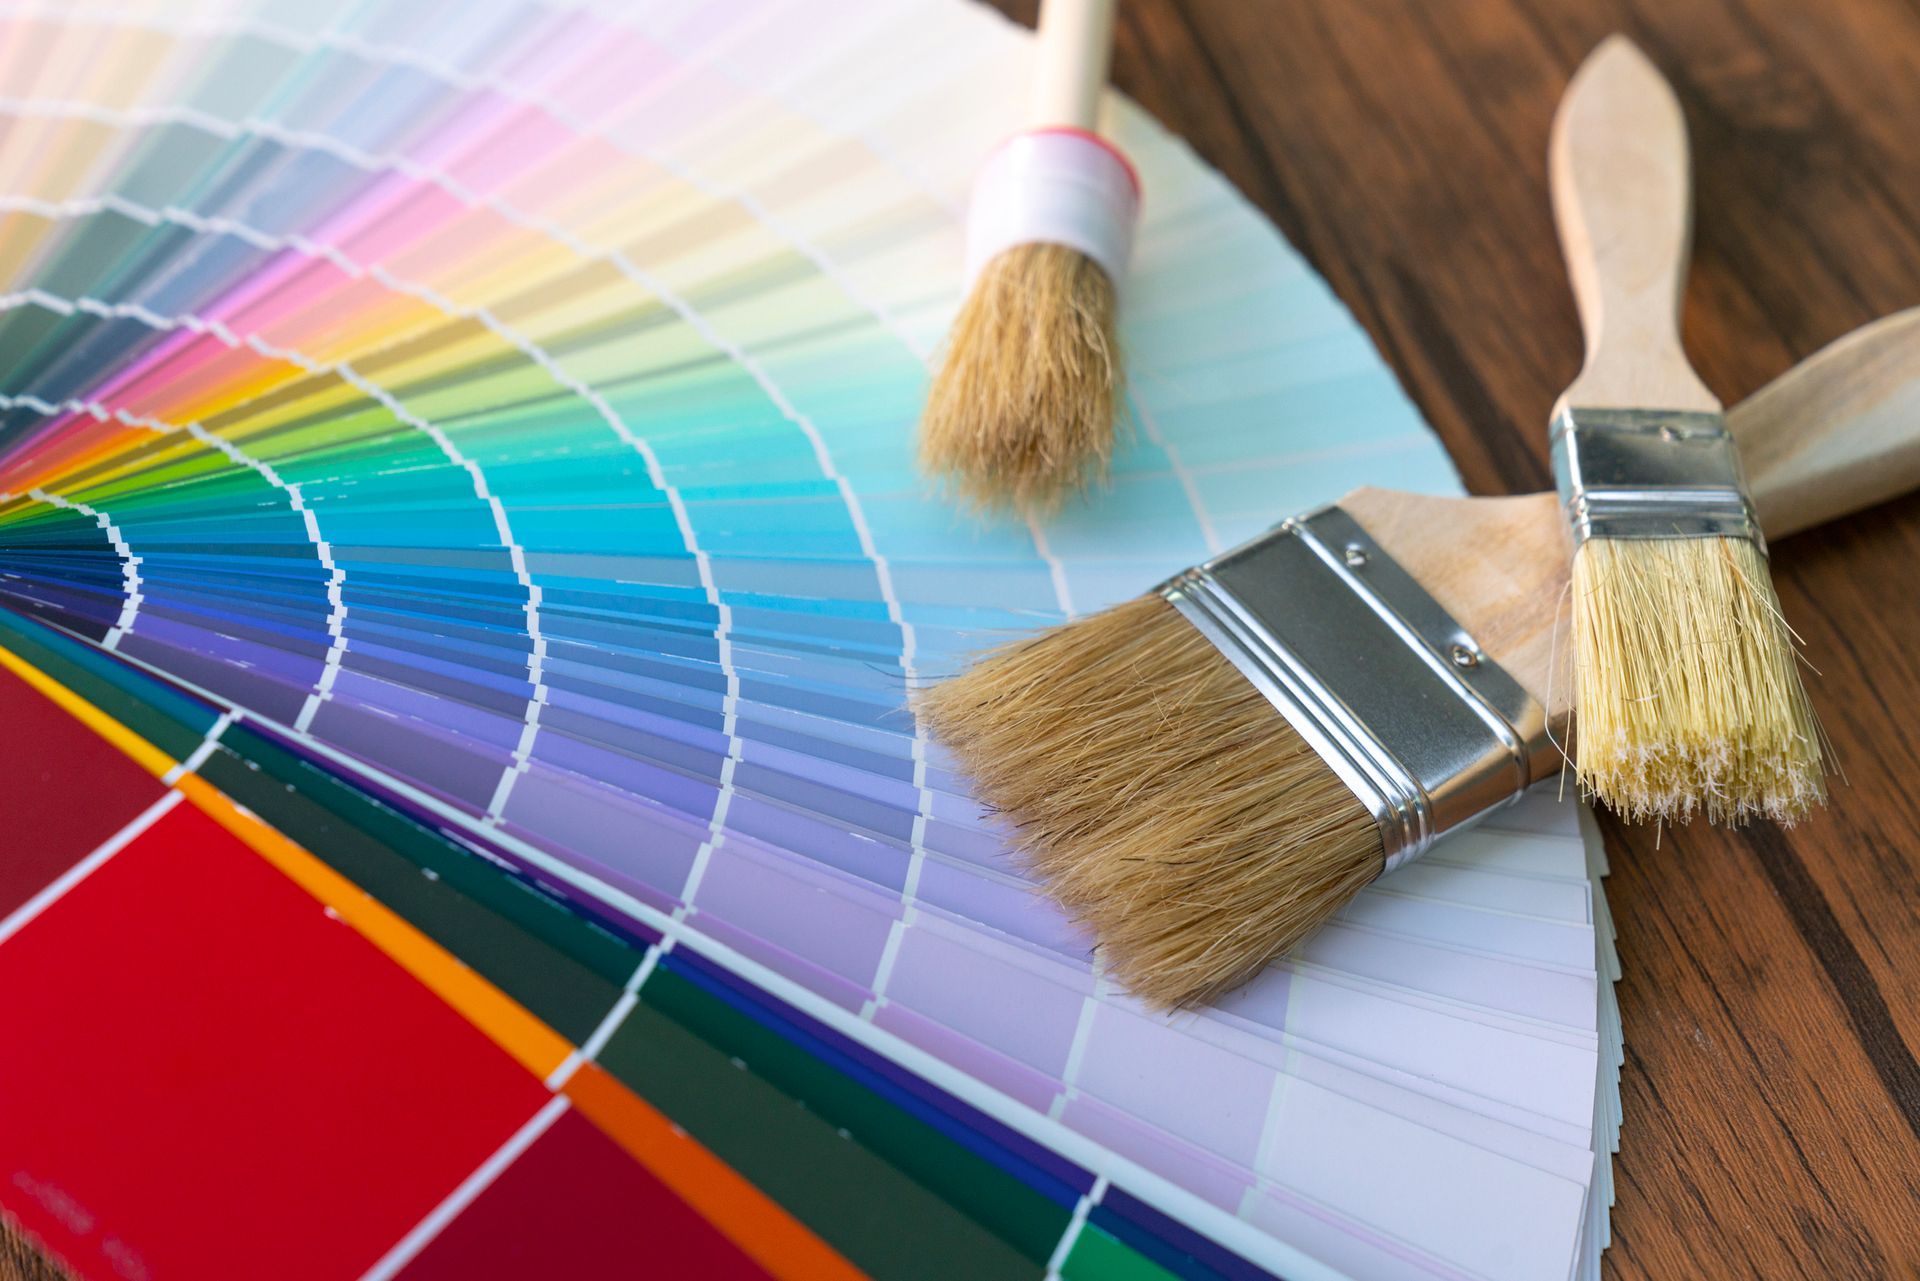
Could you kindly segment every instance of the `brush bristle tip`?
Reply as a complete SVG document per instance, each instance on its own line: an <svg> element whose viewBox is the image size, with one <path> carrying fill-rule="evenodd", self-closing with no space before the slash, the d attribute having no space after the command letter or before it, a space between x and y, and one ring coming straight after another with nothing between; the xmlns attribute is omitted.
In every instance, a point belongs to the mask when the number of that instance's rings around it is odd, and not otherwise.
<svg viewBox="0 0 1920 1281"><path fill-rule="evenodd" d="M1008 817L1031 872L1096 941L1110 974L1149 1005L1162 1009L1202 1004L1245 982L1331 916L1382 869L1379 831L1363 806L1253 686L1164 600L1150 595L1003 649L915 700L924 724L954 751L986 805Z"/></svg>
<svg viewBox="0 0 1920 1281"><path fill-rule="evenodd" d="M986 263L956 318L921 421L921 467L972 509L1049 516L1070 496L1104 479L1115 443L1115 418L1122 377L1115 330L1117 305L1114 283L1094 260L1064 245L1036 244L1012 247Z"/></svg>
<svg viewBox="0 0 1920 1281"><path fill-rule="evenodd" d="M1573 566L1576 724L1575 768L1584 788L1631 820L1685 822L1698 813L1718 824L1760 818L1789 824L1825 800L1825 746L1800 676L1793 635L1781 616L1763 555L1749 540L1731 538L1642 540L1594 539L1581 545Z"/></svg>

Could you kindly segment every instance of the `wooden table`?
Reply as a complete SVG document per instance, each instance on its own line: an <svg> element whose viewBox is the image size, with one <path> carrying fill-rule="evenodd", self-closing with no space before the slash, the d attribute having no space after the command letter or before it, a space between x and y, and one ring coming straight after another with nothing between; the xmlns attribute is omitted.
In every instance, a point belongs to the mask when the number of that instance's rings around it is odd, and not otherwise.
<svg viewBox="0 0 1920 1281"><path fill-rule="evenodd" d="M1549 213L1545 160L1551 111L1575 64L1608 32L1628 32L1672 80L1689 116L1697 173L1696 249L1684 333L1704 379L1731 403L1850 328L1920 300L1920 6L1901 0L1121 0L1115 80L1188 140L1271 217L1363 321L1477 494L1547 488L1544 416L1579 364L1580 338ZM1812 693L1846 775L1828 812L1797 828L1655 830L1603 821L1613 870L1606 889L1618 924L1626 1046L1622 1134L1611 1277L1920 1277L1920 817L1920 499L1908 499L1778 545L1773 559L1784 608L1820 674ZM1033 4L997 0L1027 23Z"/></svg>

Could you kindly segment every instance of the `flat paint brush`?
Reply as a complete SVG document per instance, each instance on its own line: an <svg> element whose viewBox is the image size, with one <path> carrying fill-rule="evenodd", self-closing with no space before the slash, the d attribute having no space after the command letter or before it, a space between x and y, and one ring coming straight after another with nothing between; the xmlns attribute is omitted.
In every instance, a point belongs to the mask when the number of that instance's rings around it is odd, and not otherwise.
<svg viewBox="0 0 1920 1281"><path fill-rule="evenodd" d="M1115 328L1118 301L1138 213L1138 179L1122 152L1095 131L1110 58L1114 0L1046 0L1040 15L1031 128L1000 145L976 179L968 224L969 293L950 331L921 421L921 467L974 508L1044 516L1056 509L1065 496L1104 476L1113 449L1116 407L1123 379Z"/></svg>
<svg viewBox="0 0 1920 1281"><path fill-rule="evenodd" d="M1588 345L1584 366L1553 412L1554 468L1573 537L1571 629L1578 728L1572 760L1583 788L1630 819L1790 822L1825 799L1823 744L1800 675L1792 632L1781 615L1759 530L1718 402L1687 362L1678 331L1690 232L1691 189L1685 124L1673 93L1653 65L1624 37L1614 36L1597 48L1574 76L1555 119L1550 157L1554 206Z"/></svg>
<svg viewBox="0 0 1920 1281"><path fill-rule="evenodd" d="M1361 887L1562 768L1558 747L1572 717L1567 680L1553 680L1555 625L1570 581L1563 510L1556 495L1452 500L1366 488L1280 527L1130 602L1009 645L915 700L922 718L972 776L979 797L1010 819L1032 871L1097 941L1109 972L1153 1006L1202 1003L1241 983L1331 915ZM1888 319L1837 342L1734 409L1728 427L1748 460L1757 512L1776 538L1920 485L1920 436L1910 411L1920 396L1920 310Z"/></svg>

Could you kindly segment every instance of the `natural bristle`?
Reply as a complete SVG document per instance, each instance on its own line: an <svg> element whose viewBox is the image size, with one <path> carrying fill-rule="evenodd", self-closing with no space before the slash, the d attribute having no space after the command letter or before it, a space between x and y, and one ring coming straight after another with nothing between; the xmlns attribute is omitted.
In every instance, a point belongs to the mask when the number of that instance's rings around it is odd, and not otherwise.
<svg viewBox="0 0 1920 1281"><path fill-rule="evenodd" d="M1046 515L1067 496L1104 477L1112 452L1121 372L1115 337L1116 294L1106 271L1085 255L1061 245L1030 244L1003 251L985 266L953 324L943 364L931 387L921 426L921 465L975 508Z"/></svg>
<svg viewBox="0 0 1920 1281"><path fill-rule="evenodd" d="M1163 599L1150 595L991 653L968 672L921 694L915 705L927 726L957 754L983 800L1012 820L1032 872L1098 943L1109 972L1145 1001L1160 1009L1204 1003L1242 983L1328 918L1382 870L1383 844L1370 814L1254 687Z"/></svg>
<svg viewBox="0 0 1920 1281"><path fill-rule="evenodd" d="M1595 539L1582 544L1573 561L1573 627L1575 640L1576 770L1584 787L1629 818L1684 822L1698 812L1717 824L1761 817L1789 823L1825 799L1825 758L1818 728L1800 677L1792 634L1780 613L1763 555L1746 539L1702 538L1641 540Z"/></svg>

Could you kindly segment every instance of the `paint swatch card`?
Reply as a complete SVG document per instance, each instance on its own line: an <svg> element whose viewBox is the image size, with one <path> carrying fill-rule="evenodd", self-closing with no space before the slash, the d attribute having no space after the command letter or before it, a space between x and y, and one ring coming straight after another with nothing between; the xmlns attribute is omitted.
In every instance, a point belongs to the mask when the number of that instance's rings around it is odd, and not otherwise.
<svg viewBox="0 0 1920 1281"><path fill-rule="evenodd" d="M1364 483L1455 493L1446 457L1352 318L1276 231L1180 143L1116 97L1113 132L1140 168L1146 202L1123 324L1131 378L1111 491L1042 525L973 522L929 494L912 467L914 425L941 337L959 303L968 176L1018 120L1031 52L1026 33L962 0L582 5L527 0L0 4L0 649L155 752L153 776L225 798L424 936L548 1034L578 1081L613 1080L773 1207L724 1243L794 1230L870 1275L934 1275L900 1224L955 1241L955 1274L1099 1275L1122 1257L1182 1275L1595 1276L1605 1237L1619 1039L1597 837L1545 792L1366 890L1322 933L1210 1010L1155 1016L1107 981L1087 941L1039 891L905 696L997 640L1112 604L1288 515ZM578 1186L577 1206L674 1197L692 1250L711 1219L692 1183L619 1166L604 1111L421 1174L404 1222L355 1264L433 1276L512 1256L536 1191ZM30 850L0 890L25 903L111 836L96 819L0 793ZM60 895L0 946L87 950ZM70 1098L35 1078L47 1143L88 1123ZM197 902L192 947L216 947L242 903ZM239 1036L238 1013L181 994L179 1016ZM103 885L143 836L64 892ZM132 1184L111 1190L130 1217L159 1213ZM805 1179L782 1154L801 1150L836 1174Z"/></svg>

